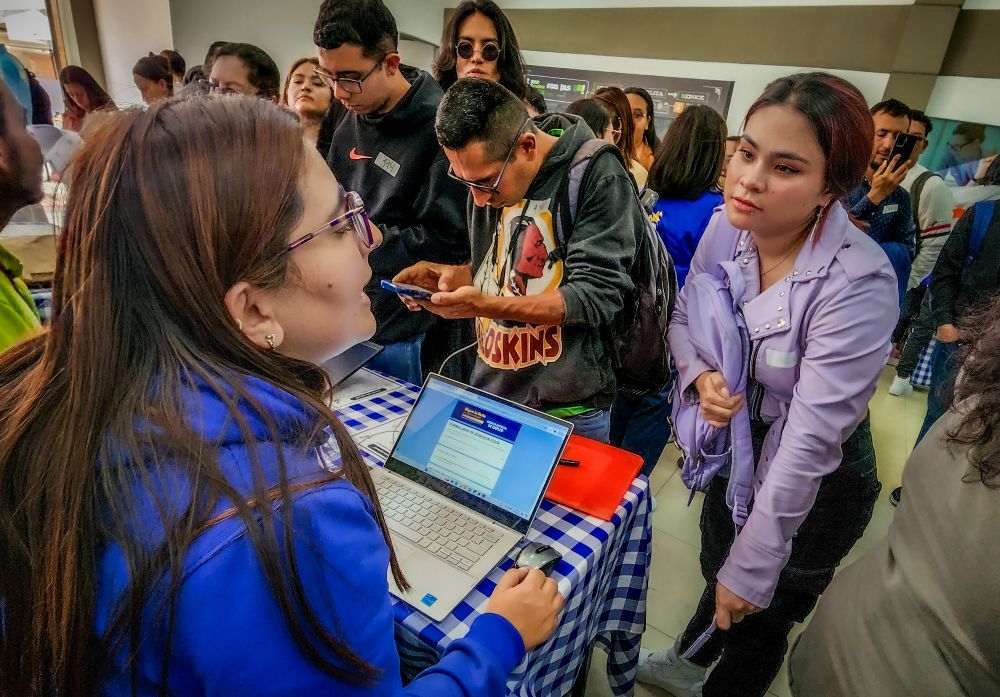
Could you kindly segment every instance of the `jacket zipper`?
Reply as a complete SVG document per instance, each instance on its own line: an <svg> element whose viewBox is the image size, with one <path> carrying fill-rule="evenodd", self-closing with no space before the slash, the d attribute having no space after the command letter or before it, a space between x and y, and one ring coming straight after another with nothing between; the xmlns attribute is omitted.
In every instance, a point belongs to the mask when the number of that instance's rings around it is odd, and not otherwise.
<svg viewBox="0 0 1000 697"><path fill-rule="evenodd" d="M753 344L750 357L750 377L752 389L749 401L750 416L752 420L761 421L761 411L764 394L764 390L757 380L756 375L756 369L757 359L761 346L762 340L755 340Z"/></svg>

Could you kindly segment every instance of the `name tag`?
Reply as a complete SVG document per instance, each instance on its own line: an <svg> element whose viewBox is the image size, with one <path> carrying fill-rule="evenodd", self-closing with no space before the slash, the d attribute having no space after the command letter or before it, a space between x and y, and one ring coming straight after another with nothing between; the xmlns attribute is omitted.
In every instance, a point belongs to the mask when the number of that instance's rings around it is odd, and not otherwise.
<svg viewBox="0 0 1000 697"><path fill-rule="evenodd" d="M792 368L797 364L798 358L797 353L793 352L785 352L772 349L766 349L765 354L765 361L768 366L779 368Z"/></svg>
<svg viewBox="0 0 1000 697"><path fill-rule="evenodd" d="M382 169L390 175L395 178L400 168L400 165L388 156L383 153L379 153L379 154L374 161L374 164Z"/></svg>
<svg viewBox="0 0 1000 697"><path fill-rule="evenodd" d="M884 214L889 214L897 212L899 207L898 204L891 204L883 207L882 212Z"/></svg>

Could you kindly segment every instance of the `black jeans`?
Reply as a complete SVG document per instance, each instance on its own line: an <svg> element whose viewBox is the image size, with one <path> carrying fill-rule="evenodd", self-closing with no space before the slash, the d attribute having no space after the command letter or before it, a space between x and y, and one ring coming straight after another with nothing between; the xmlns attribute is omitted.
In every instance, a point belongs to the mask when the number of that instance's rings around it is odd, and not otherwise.
<svg viewBox="0 0 1000 697"><path fill-rule="evenodd" d="M869 421L867 417L843 445L842 465L822 480L815 503L793 539L791 556L779 578L773 600L768 608L746 617L727 631L718 630L694 657L694 662L706 667L718 660L704 687L703 697L762 697L780 670L788 645L788 635L794 624L806 618L833 577L836 568L863 533L871 517L881 486L878 480ZM707 489L701 516L702 548L700 559L706 586L695 614L681 638L680 649L685 651L712 622L715 609L716 576L728 556L734 537L734 525L725 498L727 480L717 476ZM755 455L758 459L768 425L755 421L752 425Z"/></svg>
<svg viewBox="0 0 1000 697"><path fill-rule="evenodd" d="M930 308L930 293L925 293L916 318L911 321L896 367L896 373L898 377L907 379L911 377L916 368L920 355L927 346L935 331L934 323Z"/></svg>

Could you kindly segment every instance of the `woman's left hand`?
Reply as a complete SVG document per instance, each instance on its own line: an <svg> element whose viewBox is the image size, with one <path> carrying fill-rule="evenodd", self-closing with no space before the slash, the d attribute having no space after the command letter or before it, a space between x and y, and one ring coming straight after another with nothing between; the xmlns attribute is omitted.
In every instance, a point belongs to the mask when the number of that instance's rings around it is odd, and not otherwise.
<svg viewBox="0 0 1000 697"><path fill-rule="evenodd" d="M717 581L716 588L716 605L715 618L718 628L722 630L729 630L733 623L739 623L746 616L760 611L761 609L732 592L721 583Z"/></svg>

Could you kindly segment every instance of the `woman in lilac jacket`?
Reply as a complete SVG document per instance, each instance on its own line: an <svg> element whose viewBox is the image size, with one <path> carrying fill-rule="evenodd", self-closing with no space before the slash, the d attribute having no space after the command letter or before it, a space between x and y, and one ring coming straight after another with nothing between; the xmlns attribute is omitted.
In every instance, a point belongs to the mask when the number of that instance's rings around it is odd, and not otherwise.
<svg viewBox="0 0 1000 697"><path fill-rule="evenodd" d="M746 525L736 536L725 500L726 480L718 475L707 489L701 519L704 593L686 631L671 651L643 656L639 679L659 684L679 695L763 696L782 665L792 624L804 620L870 519L879 490L867 408L890 347L890 337L898 312L895 275L884 253L850 219L840 199L863 179L873 125L862 95L849 83L825 73L793 75L773 82L749 110L739 148L729 167L724 206L716 213L692 260L691 277L727 261L737 261L745 276L746 291L740 302L751 340L748 393L731 395L722 377L700 358L689 335L686 296L681 293L669 336L682 387L701 402L703 416L721 428L742 408L750 411L756 467L753 507ZM713 622L718 628L702 646L692 646Z"/></svg>

